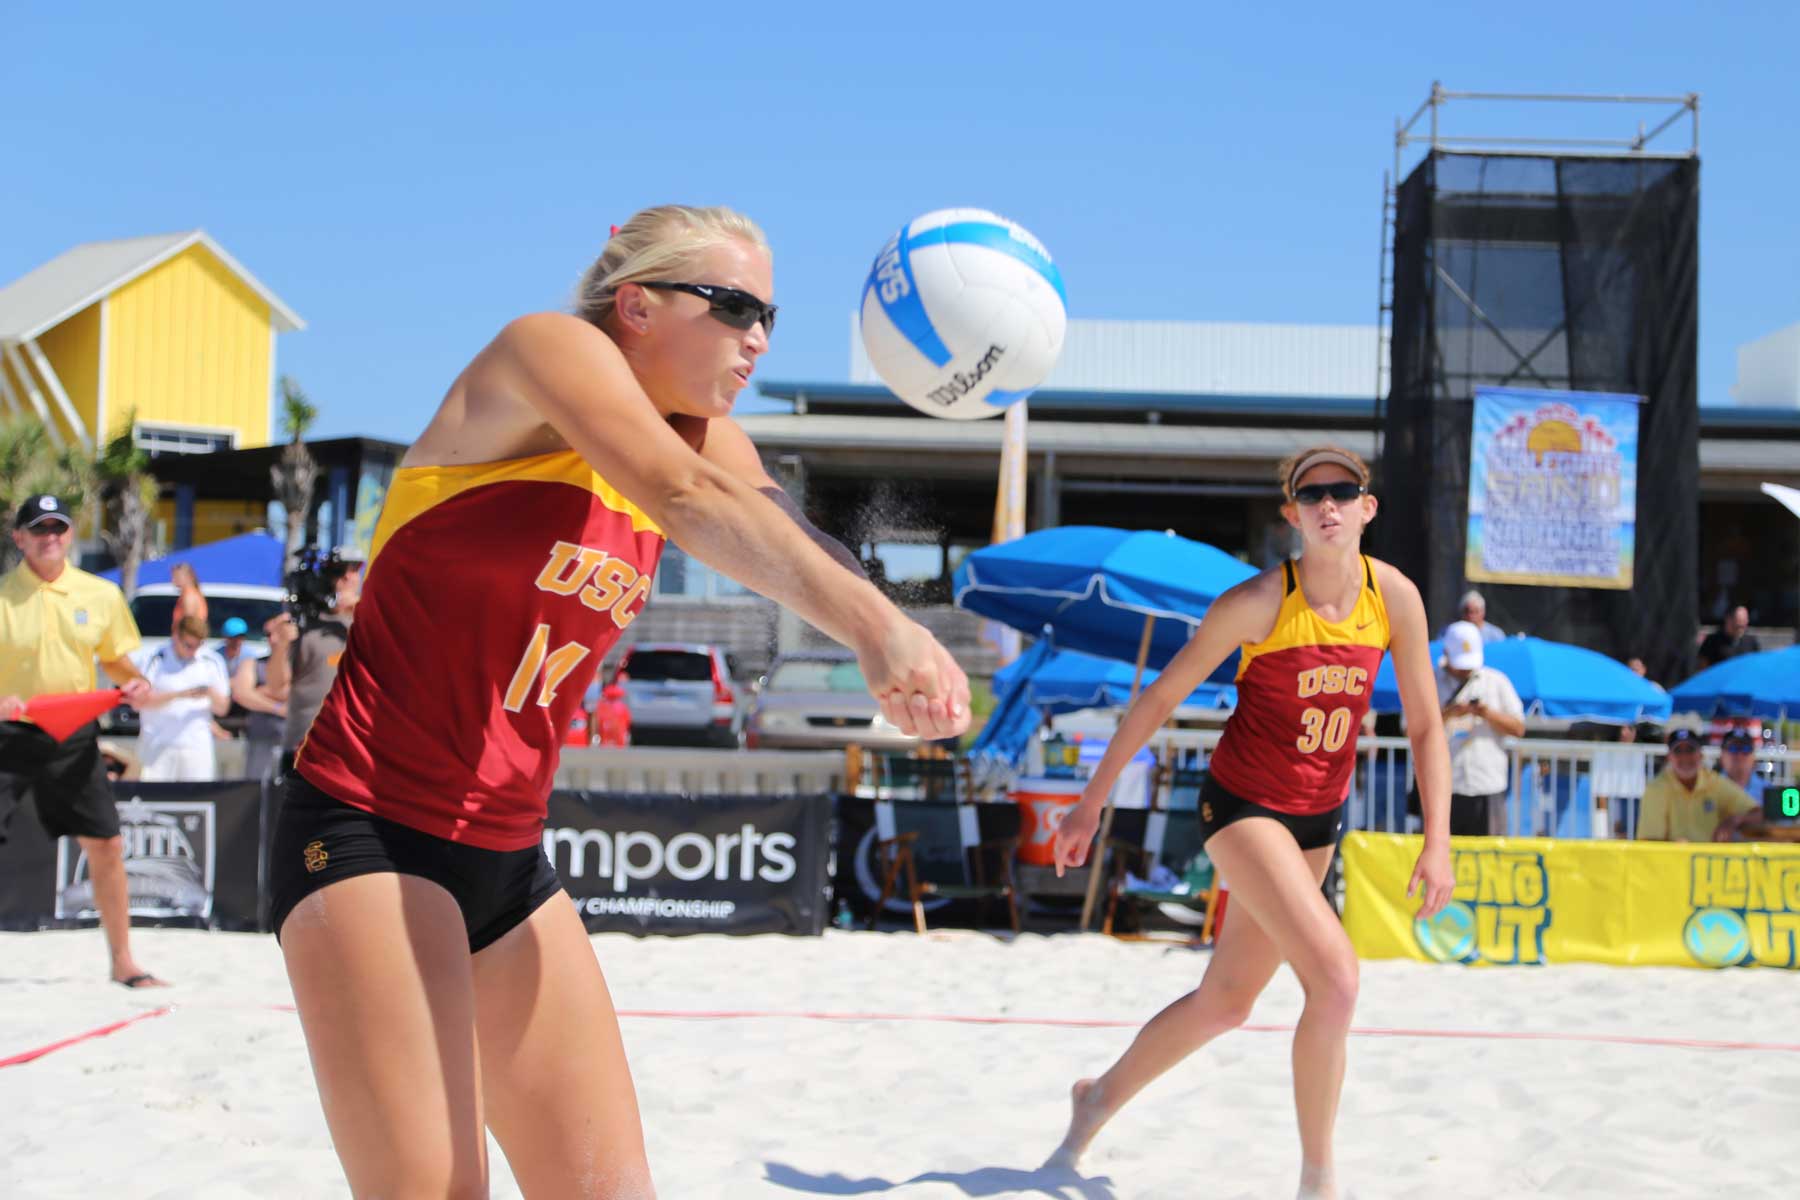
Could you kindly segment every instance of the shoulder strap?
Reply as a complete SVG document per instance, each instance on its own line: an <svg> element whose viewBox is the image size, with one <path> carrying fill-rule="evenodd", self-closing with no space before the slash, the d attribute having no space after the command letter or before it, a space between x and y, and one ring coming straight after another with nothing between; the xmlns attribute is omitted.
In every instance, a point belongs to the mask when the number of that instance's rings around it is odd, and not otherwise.
<svg viewBox="0 0 1800 1200"><path fill-rule="evenodd" d="M1296 588L1297 584L1291 559L1284 559L1283 563L1285 578L1285 588L1284 595L1291 595Z"/></svg>
<svg viewBox="0 0 1800 1200"><path fill-rule="evenodd" d="M1365 567L1365 585L1371 592L1376 591L1375 583L1373 577L1372 562L1367 554L1361 556Z"/></svg>

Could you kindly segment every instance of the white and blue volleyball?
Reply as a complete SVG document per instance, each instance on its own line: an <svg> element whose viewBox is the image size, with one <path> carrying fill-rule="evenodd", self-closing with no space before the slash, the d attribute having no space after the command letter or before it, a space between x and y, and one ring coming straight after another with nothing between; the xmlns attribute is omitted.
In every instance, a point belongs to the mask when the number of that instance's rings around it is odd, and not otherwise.
<svg viewBox="0 0 1800 1200"><path fill-rule="evenodd" d="M881 249L864 286L860 314L861 339L872 367L889 388L909 405L938 418L973 419L992 416L1025 397L1045 381L1061 353L1066 327L1066 296L1061 275L1043 245L1022 226L984 210L961 208L935 211L909 222Z"/></svg>

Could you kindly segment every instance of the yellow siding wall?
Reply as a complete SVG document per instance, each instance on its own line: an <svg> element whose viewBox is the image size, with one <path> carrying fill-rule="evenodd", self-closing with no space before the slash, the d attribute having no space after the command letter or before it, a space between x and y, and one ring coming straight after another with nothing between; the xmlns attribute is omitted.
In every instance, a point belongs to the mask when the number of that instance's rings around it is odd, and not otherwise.
<svg viewBox="0 0 1800 1200"><path fill-rule="evenodd" d="M203 247L195 245L113 293L109 308L108 418L117 423L133 408L140 423L236 429L240 449L269 443L271 344L269 306Z"/></svg>
<svg viewBox="0 0 1800 1200"><path fill-rule="evenodd" d="M194 506L193 545L202 545L265 527L268 522L266 505L255 501L197 500Z"/></svg>
<svg viewBox="0 0 1800 1200"><path fill-rule="evenodd" d="M100 304L95 303L39 336L37 342L56 374L91 438L97 438L97 417L99 388ZM57 428L72 441L73 434L47 386L33 373ZM29 356L21 349L20 357L29 363Z"/></svg>
<svg viewBox="0 0 1800 1200"><path fill-rule="evenodd" d="M267 527L267 505L257 501L195 500L191 545L198 546ZM172 546L176 529L176 504L174 498L164 498L152 510L151 527L153 540L164 547Z"/></svg>

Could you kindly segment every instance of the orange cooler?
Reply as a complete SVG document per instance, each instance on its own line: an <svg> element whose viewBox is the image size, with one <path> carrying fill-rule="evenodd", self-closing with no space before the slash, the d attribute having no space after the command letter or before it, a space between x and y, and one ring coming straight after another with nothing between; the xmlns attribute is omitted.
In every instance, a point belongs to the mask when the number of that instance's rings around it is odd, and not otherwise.
<svg viewBox="0 0 1800 1200"><path fill-rule="evenodd" d="M1008 796L1021 808L1019 862L1048 867L1054 864L1053 837L1064 816L1077 804L1086 782L1078 779L1032 777L1019 777L1013 784Z"/></svg>

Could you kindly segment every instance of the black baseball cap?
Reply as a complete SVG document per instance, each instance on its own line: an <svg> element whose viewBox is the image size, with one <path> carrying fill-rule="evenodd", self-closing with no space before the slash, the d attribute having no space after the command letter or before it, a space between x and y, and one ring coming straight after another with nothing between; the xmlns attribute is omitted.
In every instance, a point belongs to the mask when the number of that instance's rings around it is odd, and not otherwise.
<svg viewBox="0 0 1800 1200"><path fill-rule="evenodd" d="M1684 728L1677 728L1670 731L1667 736L1666 745L1671 750L1680 747L1690 746L1699 749L1703 744L1703 740L1695 730Z"/></svg>
<svg viewBox="0 0 1800 1200"><path fill-rule="evenodd" d="M27 498L18 510L15 520L15 529L29 528L50 520L58 521L66 525L72 525L73 521L66 507L56 496L49 494L37 494Z"/></svg>
<svg viewBox="0 0 1800 1200"><path fill-rule="evenodd" d="M1728 731L1724 736L1721 742L1722 749L1729 751L1752 752L1756 749L1756 738L1746 730L1740 728Z"/></svg>

